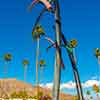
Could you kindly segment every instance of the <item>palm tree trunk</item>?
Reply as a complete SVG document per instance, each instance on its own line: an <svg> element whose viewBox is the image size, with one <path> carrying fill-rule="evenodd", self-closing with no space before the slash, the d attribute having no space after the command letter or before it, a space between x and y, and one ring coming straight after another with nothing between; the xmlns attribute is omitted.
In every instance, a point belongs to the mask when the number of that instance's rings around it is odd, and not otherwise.
<svg viewBox="0 0 100 100"><path fill-rule="evenodd" d="M39 89L39 85L38 72L38 63L39 51L39 47L40 43L38 42L40 42L40 38L38 36L37 40L37 44L36 55L36 80L37 92L37 97L38 95Z"/></svg>
<svg viewBox="0 0 100 100"><path fill-rule="evenodd" d="M72 51L71 54L67 48L66 49L66 50L68 53L69 58L71 62L73 71L76 84L77 92L78 96L78 100L84 100L82 88L80 79L79 74L77 69L76 62ZM63 33L62 35L62 39L65 45L68 45L68 42L65 38Z"/></svg>
<svg viewBox="0 0 100 100"><path fill-rule="evenodd" d="M4 72L4 77L7 78L7 63L9 62L5 61Z"/></svg>
<svg viewBox="0 0 100 100"><path fill-rule="evenodd" d="M98 56L98 65L100 68L100 56Z"/></svg>
<svg viewBox="0 0 100 100"><path fill-rule="evenodd" d="M26 77L27 65L25 65L24 68L24 83L26 81Z"/></svg>
<svg viewBox="0 0 100 100"><path fill-rule="evenodd" d="M98 56L98 64L99 70L98 75L99 73L98 78L99 82L100 80L100 56ZM100 86L100 85L99 84L99 86Z"/></svg>
<svg viewBox="0 0 100 100"><path fill-rule="evenodd" d="M24 65L24 82L26 82L26 77L27 65ZM26 91L25 86L24 86L23 90Z"/></svg>
<svg viewBox="0 0 100 100"><path fill-rule="evenodd" d="M59 4L58 0L56 0L55 3L56 8L55 13L56 27L56 37L58 49L57 47L56 52L55 66L54 79L53 91L53 95L52 100L59 100L59 96L60 86L60 78L61 74L60 76L61 72L61 51L60 47L61 43L61 29L60 16Z"/></svg>
<svg viewBox="0 0 100 100"><path fill-rule="evenodd" d="M44 71L44 67L43 65L40 69L40 75L41 77L40 79L41 85L44 78L43 71Z"/></svg>

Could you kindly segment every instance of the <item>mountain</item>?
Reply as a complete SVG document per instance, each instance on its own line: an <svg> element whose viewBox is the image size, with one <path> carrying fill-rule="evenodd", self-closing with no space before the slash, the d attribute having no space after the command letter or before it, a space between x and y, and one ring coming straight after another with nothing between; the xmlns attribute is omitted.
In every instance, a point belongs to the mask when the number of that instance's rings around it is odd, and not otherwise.
<svg viewBox="0 0 100 100"><path fill-rule="evenodd" d="M23 90L27 91L28 95L33 96L35 96L37 93L37 89L39 89L39 91L43 93L45 95L51 95L52 91L48 88L39 87L35 86L30 85L32 84L25 83L25 82L14 79L0 79L0 97L2 97L2 98L8 95L9 97L13 92L17 91L15 92L23 91ZM73 96L68 94L60 93L60 99L58 100L74 100L74 97Z"/></svg>

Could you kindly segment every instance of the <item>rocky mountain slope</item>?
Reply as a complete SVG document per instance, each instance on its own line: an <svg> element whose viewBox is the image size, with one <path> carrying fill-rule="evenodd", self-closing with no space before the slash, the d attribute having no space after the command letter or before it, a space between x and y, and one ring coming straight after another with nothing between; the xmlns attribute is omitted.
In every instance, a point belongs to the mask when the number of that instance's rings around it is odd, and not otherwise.
<svg viewBox="0 0 100 100"><path fill-rule="evenodd" d="M10 95L11 94L16 91L16 92L23 91L23 90L27 91L28 95L33 96L35 96L37 93L37 88L39 88L39 91L42 92L43 92L43 94L47 95L51 95L52 93L52 91L50 89L41 87L32 86L32 85L18 80L14 79L0 79L0 97L4 97L8 95L9 97ZM67 94L61 93L60 94L60 100L74 100L73 96Z"/></svg>

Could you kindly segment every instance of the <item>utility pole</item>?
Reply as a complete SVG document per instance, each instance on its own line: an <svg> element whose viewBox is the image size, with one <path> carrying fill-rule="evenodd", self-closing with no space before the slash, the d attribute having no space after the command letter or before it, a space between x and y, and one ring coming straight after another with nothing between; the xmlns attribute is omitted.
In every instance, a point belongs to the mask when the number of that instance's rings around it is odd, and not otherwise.
<svg viewBox="0 0 100 100"><path fill-rule="evenodd" d="M59 2L58 0L55 0L55 18L56 24L55 22L56 30L56 36L57 46L58 48L56 49L56 53L55 57L56 55L55 62L54 76L53 92L52 99L53 100L59 100L60 87L60 83L61 71L61 51L60 47L61 43L61 28L60 15Z"/></svg>

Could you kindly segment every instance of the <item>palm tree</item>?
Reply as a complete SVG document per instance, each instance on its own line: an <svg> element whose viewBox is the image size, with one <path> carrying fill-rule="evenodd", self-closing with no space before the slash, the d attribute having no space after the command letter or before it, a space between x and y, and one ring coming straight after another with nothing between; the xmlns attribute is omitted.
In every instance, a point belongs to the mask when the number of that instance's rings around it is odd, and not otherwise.
<svg viewBox="0 0 100 100"><path fill-rule="evenodd" d="M98 79L99 81L100 71L100 51L97 47L95 50L95 56L98 60L99 73L98 72L99 76L98 74Z"/></svg>
<svg viewBox="0 0 100 100"><path fill-rule="evenodd" d="M5 77L7 73L7 65L12 59L12 55L9 53L8 53L4 55L5 64L4 71Z"/></svg>
<svg viewBox="0 0 100 100"><path fill-rule="evenodd" d="M26 59L24 59L22 63L23 63L24 69L24 81L26 81L26 74L27 68L29 64L29 61Z"/></svg>
<svg viewBox="0 0 100 100"><path fill-rule="evenodd" d="M95 55L98 60L98 64L100 67L100 51L97 47L95 50Z"/></svg>
<svg viewBox="0 0 100 100"><path fill-rule="evenodd" d="M38 75L38 63L39 65L38 60L39 55L40 41L40 37L41 35L45 35L45 33L41 25L37 25L34 31L32 31L32 35L34 40L37 40L37 44L36 53L36 86L38 87L39 86ZM37 87L37 93L38 95L38 91L39 91Z"/></svg>
<svg viewBox="0 0 100 100"><path fill-rule="evenodd" d="M91 93L88 89L86 92L87 98L87 100L90 100L90 97Z"/></svg>
<svg viewBox="0 0 100 100"><path fill-rule="evenodd" d="M93 90L96 94L98 100L100 100L99 94L98 94L100 91L99 87L95 84L94 86L93 84Z"/></svg>
<svg viewBox="0 0 100 100"><path fill-rule="evenodd" d="M62 35L62 39L64 43L64 45L66 49L66 50L68 53L69 58L71 62L73 71L76 84L76 86L78 97L79 100L84 100L82 88L80 79L77 67L75 59L73 52L73 47L74 49L77 45L77 41L75 40L70 41L70 42L69 44L65 37L63 33Z"/></svg>

